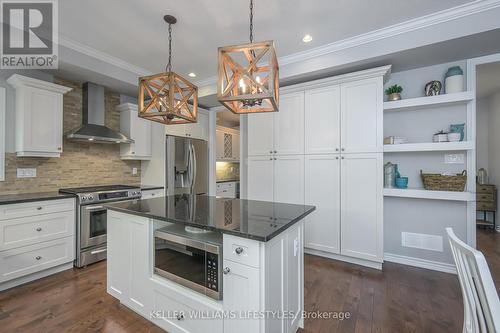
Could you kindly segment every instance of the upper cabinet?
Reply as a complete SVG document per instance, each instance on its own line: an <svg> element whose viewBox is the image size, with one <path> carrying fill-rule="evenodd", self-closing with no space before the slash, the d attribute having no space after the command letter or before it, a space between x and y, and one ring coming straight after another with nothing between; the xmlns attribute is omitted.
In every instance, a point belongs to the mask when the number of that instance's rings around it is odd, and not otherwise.
<svg viewBox="0 0 500 333"><path fill-rule="evenodd" d="M138 106L130 103L119 104L117 108L120 113L120 131L127 136L136 142L129 144L122 143L120 147L120 153L121 159L134 160L150 160L152 156L152 122L148 120L138 117Z"/></svg>
<svg viewBox="0 0 500 333"><path fill-rule="evenodd" d="M304 154L304 92L296 92L281 95L279 112L271 113L248 114L248 156L254 156L267 155L272 154L285 155Z"/></svg>
<svg viewBox="0 0 500 333"><path fill-rule="evenodd" d="M71 90L72 88L67 87L36 79L14 74L6 81L16 89L15 103L16 111L16 122L15 126L16 136L16 150L17 156L42 157L59 157L63 149L63 94Z"/></svg>
<svg viewBox="0 0 500 333"><path fill-rule="evenodd" d="M338 153L340 149L340 85L335 85L305 91L305 154L327 154Z"/></svg>
<svg viewBox="0 0 500 333"><path fill-rule="evenodd" d="M346 153L362 153L383 152L383 93L383 77L370 78L341 84L341 150Z"/></svg>
<svg viewBox="0 0 500 333"><path fill-rule="evenodd" d="M240 132L234 129L218 126L216 130L216 157L218 161L229 161L240 162Z"/></svg>
<svg viewBox="0 0 500 333"><path fill-rule="evenodd" d="M166 125L165 134L175 136L185 137L204 140L208 142L209 124L209 117L207 111L198 109L197 123L188 124Z"/></svg>

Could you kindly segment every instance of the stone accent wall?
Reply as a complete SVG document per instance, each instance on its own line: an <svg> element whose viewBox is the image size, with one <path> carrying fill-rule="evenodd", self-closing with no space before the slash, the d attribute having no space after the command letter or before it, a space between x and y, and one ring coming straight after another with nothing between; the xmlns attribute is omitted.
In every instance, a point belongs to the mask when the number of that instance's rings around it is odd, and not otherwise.
<svg viewBox="0 0 500 333"><path fill-rule="evenodd" d="M240 172L240 167L239 163L235 162L216 162L216 180L218 181L239 180Z"/></svg>
<svg viewBox="0 0 500 333"><path fill-rule="evenodd" d="M60 158L40 158L24 157L18 158L15 153L7 153L5 164L5 181L0 183L0 194L13 194L56 191L60 188L80 186L119 184L132 185L140 185L141 173L141 161L124 161L120 159L120 148L118 144L95 144L74 142L64 139L63 146L63 152ZM64 108L64 133L81 125L82 117L82 92L81 85L64 79L56 78L54 83L74 88L64 96L63 102ZM106 110L105 119L106 125L113 129L119 130L120 124L120 115L116 108L120 103L120 97L117 92L105 91L105 106ZM37 168L37 178L17 178L17 168ZM137 175L132 175L132 168L137 168Z"/></svg>

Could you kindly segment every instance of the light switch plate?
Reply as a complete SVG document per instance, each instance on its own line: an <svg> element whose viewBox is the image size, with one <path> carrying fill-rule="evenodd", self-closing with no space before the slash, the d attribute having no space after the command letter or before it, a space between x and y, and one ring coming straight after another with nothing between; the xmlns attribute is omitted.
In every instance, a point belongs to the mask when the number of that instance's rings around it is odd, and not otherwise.
<svg viewBox="0 0 500 333"><path fill-rule="evenodd" d="M463 154L445 154L444 161L444 163L449 164L464 164L465 162L465 155Z"/></svg>
<svg viewBox="0 0 500 333"><path fill-rule="evenodd" d="M37 172L36 168L18 168L17 171L17 178L33 178L37 176Z"/></svg>

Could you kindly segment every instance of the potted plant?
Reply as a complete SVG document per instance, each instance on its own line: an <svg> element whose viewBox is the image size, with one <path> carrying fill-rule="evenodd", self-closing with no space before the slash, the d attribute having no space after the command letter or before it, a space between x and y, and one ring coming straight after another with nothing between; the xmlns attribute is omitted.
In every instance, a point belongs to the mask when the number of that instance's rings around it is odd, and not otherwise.
<svg viewBox="0 0 500 333"><path fill-rule="evenodd" d="M385 91L385 92L388 97L388 101L394 101L401 100L401 93L403 90L403 88L399 85L395 84L395 85L388 87Z"/></svg>

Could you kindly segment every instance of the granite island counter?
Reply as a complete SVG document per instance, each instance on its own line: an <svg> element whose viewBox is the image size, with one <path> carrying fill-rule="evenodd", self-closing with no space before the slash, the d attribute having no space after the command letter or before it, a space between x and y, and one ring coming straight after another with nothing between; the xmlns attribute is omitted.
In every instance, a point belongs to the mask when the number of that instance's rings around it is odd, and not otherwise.
<svg viewBox="0 0 500 333"><path fill-rule="evenodd" d="M168 332L254 333L259 332L295 332L303 326L302 313L304 308L303 249L304 218L316 208L311 206L247 200L218 198L206 196L176 195L143 200L134 200L106 205L108 209L108 236L107 291L123 304L145 317Z"/></svg>

